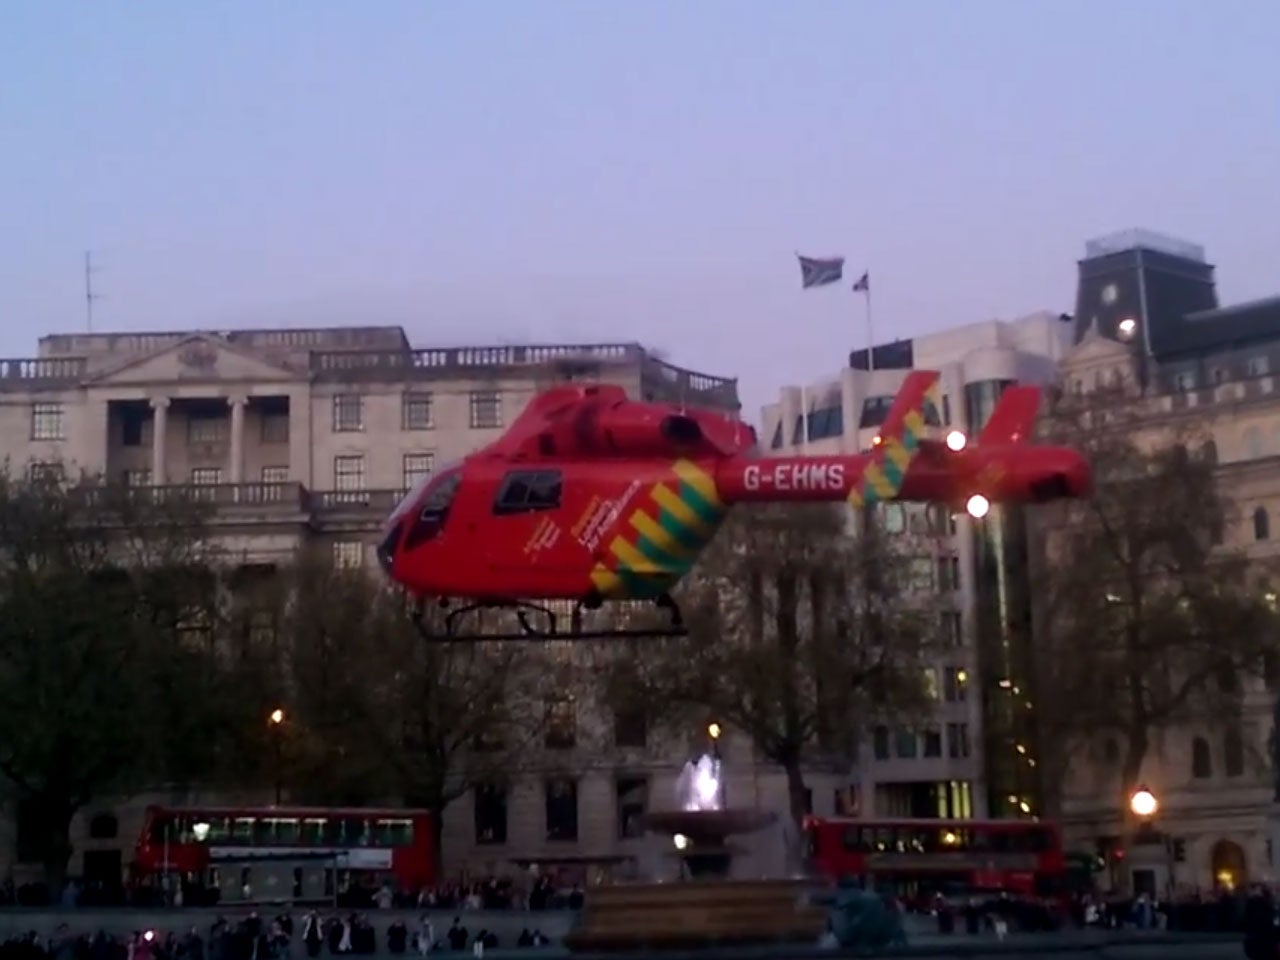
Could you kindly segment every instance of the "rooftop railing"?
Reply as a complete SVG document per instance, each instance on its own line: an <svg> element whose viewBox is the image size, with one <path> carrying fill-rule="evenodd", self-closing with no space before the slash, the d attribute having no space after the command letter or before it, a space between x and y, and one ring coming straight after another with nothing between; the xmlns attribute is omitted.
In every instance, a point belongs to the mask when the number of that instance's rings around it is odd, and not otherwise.
<svg viewBox="0 0 1280 960"><path fill-rule="evenodd" d="M42 358L38 359L0 359L0 391L25 390L44 387L69 386L80 382L86 374L87 362L84 358Z"/></svg>

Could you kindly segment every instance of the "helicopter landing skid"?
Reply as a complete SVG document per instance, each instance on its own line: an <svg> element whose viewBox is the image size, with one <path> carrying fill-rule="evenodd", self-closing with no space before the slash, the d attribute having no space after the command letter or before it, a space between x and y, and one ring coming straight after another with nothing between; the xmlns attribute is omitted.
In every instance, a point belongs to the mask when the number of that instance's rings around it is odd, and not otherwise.
<svg viewBox="0 0 1280 960"><path fill-rule="evenodd" d="M486 601L469 603L451 610L444 617L443 633L432 631L425 615L425 603L419 603L414 613L414 622L423 638L433 643L520 641L564 641L685 637L689 635L680 610L674 599L665 594L652 601L652 605L667 612L667 624L633 627L585 627L583 620L583 610L597 610L603 605L597 600L574 602L568 616L568 629L564 629L564 613L545 605L524 601ZM468 614L482 614L489 611L504 611L513 615L518 629L500 629L492 631L468 631L461 629L461 622ZM441 600L440 607L448 608L448 600Z"/></svg>

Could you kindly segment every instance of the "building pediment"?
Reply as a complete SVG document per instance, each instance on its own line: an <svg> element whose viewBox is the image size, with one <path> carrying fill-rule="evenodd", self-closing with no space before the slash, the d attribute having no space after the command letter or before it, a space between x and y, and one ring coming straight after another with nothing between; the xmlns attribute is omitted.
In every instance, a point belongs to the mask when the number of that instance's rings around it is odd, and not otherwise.
<svg viewBox="0 0 1280 960"><path fill-rule="evenodd" d="M1061 363L1064 368L1089 367L1104 365L1114 365L1131 361L1132 355L1128 347L1114 340L1091 333L1067 351Z"/></svg>
<svg viewBox="0 0 1280 960"><path fill-rule="evenodd" d="M275 382L298 379L298 373L228 343L215 335L197 334L148 355L132 358L120 365L102 372L89 381L92 385L103 386L145 385L186 381L217 382Z"/></svg>

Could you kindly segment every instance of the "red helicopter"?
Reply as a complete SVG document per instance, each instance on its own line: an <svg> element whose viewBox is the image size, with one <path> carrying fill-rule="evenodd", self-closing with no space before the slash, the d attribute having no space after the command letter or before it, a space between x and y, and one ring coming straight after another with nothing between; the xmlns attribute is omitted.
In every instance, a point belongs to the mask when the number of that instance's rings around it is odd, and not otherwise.
<svg viewBox="0 0 1280 960"><path fill-rule="evenodd" d="M736 503L845 501L855 508L890 500L941 503L982 518L992 503L1033 503L1089 496L1093 481L1087 460L1073 448L1028 445L1040 401L1039 388L1015 385L1006 389L975 444L955 429L938 439L938 372L913 370L902 385L869 452L853 455L759 457L754 429L722 414L630 400L620 386L577 384L557 386L537 395L502 437L417 484L388 519L377 557L387 574L418 600L419 625L429 597L448 610L444 639L577 639L625 636L678 636L686 632L671 593ZM581 611L598 609L607 601L646 601L668 612L667 629L583 631ZM521 632L462 636L455 625L466 612L495 608L515 611ZM572 605L570 630L563 632L551 603Z"/></svg>

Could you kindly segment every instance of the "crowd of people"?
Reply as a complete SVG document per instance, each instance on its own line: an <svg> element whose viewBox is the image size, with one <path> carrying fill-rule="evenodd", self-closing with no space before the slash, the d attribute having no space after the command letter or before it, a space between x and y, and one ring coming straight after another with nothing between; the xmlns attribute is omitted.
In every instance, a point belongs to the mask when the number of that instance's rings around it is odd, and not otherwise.
<svg viewBox="0 0 1280 960"><path fill-rule="evenodd" d="M92 934L74 930L64 923L47 939L32 932L0 942L0 960L291 960L296 957L347 956L430 954L470 951L478 955L497 947L534 948L549 946L551 941L535 926L526 926L510 943L503 943L495 932L485 928L470 931L462 915L455 916L448 928L438 931L429 916L423 915L412 929L399 919L386 926L381 938L368 917L357 913L324 915L315 911L306 913L297 925L288 913L268 919L254 913L234 922L218 916L204 933L197 926L183 932L146 930L119 937L102 930Z"/></svg>

